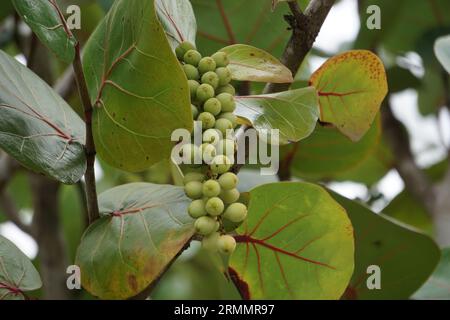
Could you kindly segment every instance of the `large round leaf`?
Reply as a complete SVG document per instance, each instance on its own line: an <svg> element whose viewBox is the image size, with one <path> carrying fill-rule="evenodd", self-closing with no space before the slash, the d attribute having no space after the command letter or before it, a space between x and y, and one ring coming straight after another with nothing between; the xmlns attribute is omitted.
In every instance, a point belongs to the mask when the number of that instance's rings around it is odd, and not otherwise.
<svg viewBox="0 0 450 320"><path fill-rule="evenodd" d="M331 58L324 63L311 77L310 82L317 89L320 99L320 121L333 124L341 132L354 141L360 140L369 129L375 118L388 91L386 73L383 64L379 58L369 51L359 50L354 51L349 51Z"/></svg>
<svg viewBox="0 0 450 320"><path fill-rule="evenodd" d="M337 299L341 297L352 275L354 250L353 229L344 209L323 189L316 185L304 183L274 183L255 188L250 193L250 199L248 219L237 231L238 246L230 261L231 273L241 292L246 298L257 299Z"/></svg>
<svg viewBox="0 0 450 320"><path fill-rule="evenodd" d="M438 246L427 236L412 230L382 215L373 213L363 205L343 197L335 193L330 194L346 209L354 227L355 235L355 272L344 296L347 299L359 299L363 300L370 299L378 300L401 299L408 299L426 280L431 275L439 260L440 254ZM381 271L381 289L369 289L366 283L369 276L366 269L372 265L379 266Z"/></svg>
<svg viewBox="0 0 450 320"><path fill-rule="evenodd" d="M76 40L68 29L66 30L62 22L56 6L56 0L39 1L33 0L12 0L17 12L19 13L23 20L27 23L43 44L44 44L56 54L59 58L65 62L72 62L75 55L75 46Z"/></svg>
<svg viewBox="0 0 450 320"><path fill-rule="evenodd" d="M313 87L299 89L273 94L250 96L239 96L235 97L237 105L236 114L240 117L250 121L254 128L261 132L272 129L278 129L280 144L298 141L307 137L312 133L316 125L319 114L317 92Z"/></svg>
<svg viewBox="0 0 450 320"><path fill-rule="evenodd" d="M102 217L89 227L83 237L77 253L76 263L80 266L82 273L82 283L84 288L94 295L104 299L127 299L140 293L156 280L180 252L194 234L193 221L187 214L187 207L190 201L185 197L183 188L166 185L156 185L145 183L134 183L117 187L101 194L99 198L99 204Z"/></svg>
<svg viewBox="0 0 450 320"><path fill-rule="evenodd" d="M4 52L0 51L0 147L7 152L24 166L32 170L46 175L68 184L76 183L84 175L86 164L84 147L85 137L84 123L63 99L59 96L42 80L35 74Z"/></svg>
<svg viewBox="0 0 450 320"><path fill-rule="evenodd" d="M4 237L0 236L0 300L22 300L26 298L24 292L31 291L38 289L42 286L42 283L39 274L31 262L14 244Z"/></svg>
<svg viewBox="0 0 450 320"><path fill-rule="evenodd" d="M173 50L181 43L185 41L188 41L195 45L197 29L196 19L191 4L189 0L157 0L155 1L158 16L165 31L170 44Z"/></svg>
<svg viewBox="0 0 450 320"><path fill-rule="evenodd" d="M165 158L169 158L172 147L171 135L174 130L180 128L191 129L193 125L187 80L170 47L163 29L156 16L153 0L146 1L138 0L117 0L106 17L91 37L86 47L84 57L84 66L92 100L95 106L93 117L94 136L99 156L111 165L129 171L141 171Z"/></svg>

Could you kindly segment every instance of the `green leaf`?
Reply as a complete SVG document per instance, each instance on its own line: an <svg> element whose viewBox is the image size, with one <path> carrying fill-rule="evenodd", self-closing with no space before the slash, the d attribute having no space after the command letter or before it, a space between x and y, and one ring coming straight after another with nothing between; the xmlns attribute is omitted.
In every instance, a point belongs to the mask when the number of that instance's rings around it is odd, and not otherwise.
<svg viewBox="0 0 450 320"><path fill-rule="evenodd" d="M37 75L0 50L0 147L7 152L24 166L36 172L41 173L68 184L76 183L84 175L86 164L84 146L85 136L84 123L63 99L59 96L42 80Z"/></svg>
<svg viewBox="0 0 450 320"><path fill-rule="evenodd" d="M358 142L353 142L339 132L336 128L330 127L318 126L308 139L301 141L298 146L293 159L291 168L292 174L298 177L316 180L327 180L332 179L339 174L347 172L366 160L376 149L380 139L381 131L381 124L378 118L373 124L372 127L366 135ZM291 151L294 146L286 146L280 150L281 159L285 158Z"/></svg>
<svg viewBox="0 0 450 320"><path fill-rule="evenodd" d="M188 41L194 45L196 42L197 25L195 16L191 4L189 0L156 0L156 8L158 16L165 31L170 44L174 51L181 42Z"/></svg>
<svg viewBox="0 0 450 320"><path fill-rule="evenodd" d="M277 5L281 2L292 2L296 0L272 0L272 7L273 9L276 8Z"/></svg>
<svg viewBox="0 0 450 320"><path fill-rule="evenodd" d="M439 260L440 252L436 244L427 236L407 228L381 214L375 214L364 206L358 203L331 192L332 196L346 209L354 227L355 241L355 271L344 298L349 299L372 300L408 299L423 284L433 271ZM368 277L367 268L372 265L378 265L381 270L381 290L369 290L366 284Z"/></svg>
<svg viewBox="0 0 450 320"><path fill-rule="evenodd" d="M361 50L349 51L329 59L311 76L310 82L318 91L320 99L320 119L322 122L334 124L338 130L354 141L359 141L369 129L376 116L385 97L388 91L386 75L383 64L379 58L369 51Z"/></svg>
<svg viewBox="0 0 450 320"><path fill-rule="evenodd" d="M436 40L434 48L436 56L444 68L450 73L450 36L446 36L440 38Z"/></svg>
<svg viewBox="0 0 450 320"><path fill-rule="evenodd" d="M62 60L68 63L73 61L75 54L75 48L76 40L68 29L66 30L63 22L57 10L55 0L42 1L30 0L12 0L17 12L30 27L40 40L44 44L58 56Z"/></svg>
<svg viewBox="0 0 450 320"><path fill-rule="evenodd" d="M154 5L154 1L130 0L117 0L106 17L91 37L85 49L84 67L92 101L95 106L93 117L94 138L99 156L109 164L120 169L134 172L141 171L162 160L170 157L172 147L171 134L175 129L184 128L191 130L193 125L187 79L169 45L163 30L156 16Z"/></svg>
<svg viewBox="0 0 450 320"><path fill-rule="evenodd" d="M435 271L423 286L415 293L413 297L414 299L429 300L450 300L450 248L442 249L441 259Z"/></svg>
<svg viewBox="0 0 450 320"><path fill-rule="evenodd" d="M0 22L6 17L13 12L13 6L11 0L4 0L0 2Z"/></svg>
<svg viewBox="0 0 450 320"><path fill-rule="evenodd" d="M291 71L286 67L277 59L265 51L248 45L241 44L237 44L220 49L220 51L227 53L230 63L228 67L232 74L233 80L246 81L266 82L275 83L289 83L293 82L293 77Z"/></svg>
<svg viewBox="0 0 450 320"><path fill-rule="evenodd" d="M354 250L353 229L344 209L330 197L326 191L317 185L305 183L274 183L255 188L250 193L250 199L248 219L237 231L236 239L238 243L237 249L231 259L231 274L244 296L253 299L337 299L341 297L352 275Z"/></svg>
<svg viewBox="0 0 450 320"><path fill-rule="evenodd" d="M307 88L299 89L273 94L250 96L239 96L235 97L237 105L236 113L238 116L247 120L260 132L272 129L279 129L280 144L298 141L307 137L312 133L316 125L319 115L317 92L312 86Z"/></svg>
<svg viewBox="0 0 450 320"><path fill-rule="evenodd" d="M400 67L396 66L387 70L388 85L390 93L396 93L411 88L416 89L420 86L421 82L410 70Z"/></svg>
<svg viewBox="0 0 450 320"><path fill-rule="evenodd" d="M14 244L4 237L0 236L0 300L23 300L27 298L25 292L36 290L40 288L42 284L39 274L31 262Z"/></svg>
<svg viewBox="0 0 450 320"><path fill-rule="evenodd" d="M151 285L165 270L185 246L194 234L193 220L187 215L187 207L190 201L185 197L183 188L166 185L156 185L145 183L135 183L117 187L107 191L100 195L99 204L102 217L89 227L85 233L78 249L76 263L81 267L83 287L95 296L105 299L125 299L135 296Z"/></svg>

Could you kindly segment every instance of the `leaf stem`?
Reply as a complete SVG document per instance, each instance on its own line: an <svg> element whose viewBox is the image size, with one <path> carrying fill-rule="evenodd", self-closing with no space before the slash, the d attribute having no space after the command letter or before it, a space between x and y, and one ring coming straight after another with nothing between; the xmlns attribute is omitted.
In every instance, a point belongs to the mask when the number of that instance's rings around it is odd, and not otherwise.
<svg viewBox="0 0 450 320"><path fill-rule="evenodd" d="M77 42L75 46L75 58L73 64L75 76L84 110L86 127L86 142L85 146L87 165L85 176L85 187L88 213L89 223L93 222L99 218L99 213L95 175L95 170L94 168L96 152L92 128L92 121L93 107L90 98L81 61L81 51L79 42Z"/></svg>

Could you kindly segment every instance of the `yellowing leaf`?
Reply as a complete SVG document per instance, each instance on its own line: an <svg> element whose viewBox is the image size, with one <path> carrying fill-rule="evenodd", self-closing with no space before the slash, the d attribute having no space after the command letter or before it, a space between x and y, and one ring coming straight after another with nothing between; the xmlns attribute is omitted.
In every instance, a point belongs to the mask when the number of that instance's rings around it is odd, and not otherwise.
<svg viewBox="0 0 450 320"><path fill-rule="evenodd" d="M379 58L369 51L361 50L347 52L334 57L325 62L311 77L310 82L318 91L320 100L320 121L327 123L332 123L336 128L353 141L357 141L361 139L370 128L388 91L386 73L383 64Z"/></svg>

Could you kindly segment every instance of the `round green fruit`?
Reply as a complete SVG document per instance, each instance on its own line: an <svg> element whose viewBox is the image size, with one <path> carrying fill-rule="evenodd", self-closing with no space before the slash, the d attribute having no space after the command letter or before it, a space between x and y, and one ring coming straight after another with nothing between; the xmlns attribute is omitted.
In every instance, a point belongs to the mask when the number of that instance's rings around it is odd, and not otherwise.
<svg viewBox="0 0 450 320"><path fill-rule="evenodd" d="M220 114L219 119L225 119L229 120L232 124L234 128L236 127L237 123L237 117L234 113L230 112L227 112Z"/></svg>
<svg viewBox="0 0 450 320"><path fill-rule="evenodd" d="M224 204L222 200L220 198L216 197L211 197L206 203L205 208L207 213L211 216L215 217L219 216L223 213L224 209Z"/></svg>
<svg viewBox="0 0 450 320"><path fill-rule="evenodd" d="M203 143L207 143L215 145L218 144L221 139L221 134L218 130L214 129L209 129L203 132Z"/></svg>
<svg viewBox="0 0 450 320"><path fill-rule="evenodd" d="M236 188L239 182L239 179L236 174L229 172L227 172L219 177L218 181L220 185L223 190L231 190Z"/></svg>
<svg viewBox="0 0 450 320"><path fill-rule="evenodd" d="M214 60L210 57L205 57L201 59L198 65L198 68L201 74L204 74L210 71L215 71L216 68L216 64Z"/></svg>
<svg viewBox="0 0 450 320"><path fill-rule="evenodd" d="M201 78L201 82L204 83L211 85L214 89L217 89L219 85L220 80L218 75L215 72L209 71L204 74L203 74Z"/></svg>
<svg viewBox="0 0 450 320"><path fill-rule="evenodd" d="M194 105L191 104L191 110L193 118L194 119L196 119L197 118L199 113L198 108Z"/></svg>
<svg viewBox="0 0 450 320"><path fill-rule="evenodd" d="M178 59L181 60L183 60L184 56L185 55L187 51L196 49L194 45L191 43L187 41L184 41L177 47L175 51Z"/></svg>
<svg viewBox="0 0 450 320"><path fill-rule="evenodd" d="M218 242L220 235L218 232L213 232L213 233L205 237L203 237L202 242L202 248L204 248L206 250L213 252L217 252L218 250Z"/></svg>
<svg viewBox="0 0 450 320"><path fill-rule="evenodd" d="M188 80L198 80L200 76L198 71L197 68L191 65L187 64L186 64L182 66Z"/></svg>
<svg viewBox="0 0 450 320"><path fill-rule="evenodd" d="M197 120L202 122L202 128L205 129L209 129L214 127L216 121L214 115L208 112L202 112L199 116L198 114Z"/></svg>
<svg viewBox="0 0 450 320"><path fill-rule="evenodd" d="M232 165L232 162L227 156L223 155L217 155L213 160L210 165L210 167L211 171L215 174L222 174L228 172Z"/></svg>
<svg viewBox="0 0 450 320"><path fill-rule="evenodd" d="M221 67L221 68L216 69L215 73L216 73L219 79L219 85L221 86L225 86L229 84L231 82L232 78L231 72L230 72L228 68Z"/></svg>
<svg viewBox="0 0 450 320"><path fill-rule="evenodd" d="M224 217L232 222L237 223L244 221L247 216L247 208L244 204L240 203L233 203L225 210Z"/></svg>
<svg viewBox="0 0 450 320"><path fill-rule="evenodd" d="M198 164L201 160L201 155L199 147L193 144L186 144L181 147L180 151L180 155L183 159L183 163L186 164Z"/></svg>
<svg viewBox="0 0 450 320"><path fill-rule="evenodd" d="M236 242L234 238L232 236L228 235L223 235L219 237L218 242L218 246L219 252L226 255L230 255L235 251L236 247Z"/></svg>
<svg viewBox="0 0 450 320"><path fill-rule="evenodd" d="M205 179L205 175L201 173L197 172L190 172L186 174L183 179L183 183L186 184L190 182L195 181L203 182Z"/></svg>
<svg viewBox="0 0 450 320"><path fill-rule="evenodd" d="M209 98L205 103L203 107L206 112L209 112L215 116L219 115L221 112L221 104L219 100L215 98Z"/></svg>
<svg viewBox="0 0 450 320"><path fill-rule="evenodd" d="M233 189L229 190L222 190L219 196L223 200L225 204L230 204L234 203L239 200L240 196L240 194L238 190L236 189Z"/></svg>
<svg viewBox="0 0 450 320"><path fill-rule="evenodd" d="M234 96L236 95L236 91L234 87L230 84L227 85L218 87L216 91L217 94L225 93L232 94L230 95Z"/></svg>
<svg viewBox="0 0 450 320"><path fill-rule="evenodd" d="M190 50L186 52L183 58L184 62L191 65L196 66L198 66L198 64L202 58L201 54L198 51L194 50Z"/></svg>
<svg viewBox="0 0 450 320"><path fill-rule="evenodd" d="M190 92L191 101L194 101L196 98L196 94L197 90L200 85L196 80L188 80L188 81Z"/></svg>
<svg viewBox="0 0 450 320"><path fill-rule="evenodd" d="M220 184L215 180L209 180L205 182L204 182L202 186L202 194L207 197L209 198L216 197L220 194L221 190Z"/></svg>
<svg viewBox="0 0 450 320"><path fill-rule="evenodd" d="M214 127L221 132L223 136L226 136L228 132L228 130L233 130L233 124L227 119L222 118L217 120L216 121Z"/></svg>
<svg viewBox="0 0 450 320"><path fill-rule="evenodd" d="M217 151L213 144L205 143L201 145L200 150L201 150L204 162L208 163L212 161L212 160L216 155Z"/></svg>
<svg viewBox="0 0 450 320"><path fill-rule="evenodd" d="M197 181L191 181L185 185L184 189L187 196L192 199L198 199L202 198L203 194L203 185L201 182Z"/></svg>
<svg viewBox="0 0 450 320"><path fill-rule="evenodd" d="M216 98L221 102L222 108L222 112L234 112L236 108L236 103L235 103L233 95L232 95L228 93L220 93Z"/></svg>
<svg viewBox="0 0 450 320"><path fill-rule="evenodd" d="M211 57L215 62L218 68L222 67L226 67L230 64L228 56L225 52L216 52L216 53L211 56Z"/></svg>
<svg viewBox="0 0 450 320"><path fill-rule="evenodd" d="M211 85L207 84L202 84L197 88L196 93L196 97L199 102L204 102L214 97L215 96L215 92L213 87Z"/></svg>
<svg viewBox="0 0 450 320"><path fill-rule="evenodd" d="M205 207L205 203L203 200L199 199L200 200L196 200L192 201L188 208L188 212L191 217L195 219L199 218L203 216L206 216L207 214Z"/></svg>
<svg viewBox="0 0 450 320"><path fill-rule="evenodd" d="M197 232L198 233L204 236L210 235L212 233L216 231L216 220L210 217L206 216L202 216L196 220L194 225Z"/></svg>

